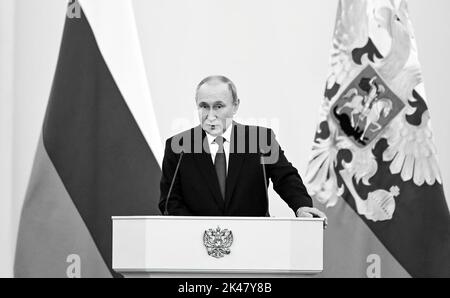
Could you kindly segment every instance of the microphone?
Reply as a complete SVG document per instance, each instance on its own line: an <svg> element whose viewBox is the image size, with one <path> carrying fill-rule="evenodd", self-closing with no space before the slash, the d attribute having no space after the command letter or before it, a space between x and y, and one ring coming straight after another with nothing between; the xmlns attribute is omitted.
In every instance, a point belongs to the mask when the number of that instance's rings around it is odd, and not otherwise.
<svg viewBox="0 0 450 298"><path fill-rule="evenodd" d="M181 151L179 159L175 170L174 175L172 178L171 184L166 198L164 214L165 216L169 215L168 208L168 203L174 184L182 159L183 155L184 155L184 151Z"/></svg>
<svg viewBox="0 0 450 298"><path fill-rule="evenodd" d="M260 148L259 155L260 153L260 162L262 166L263 175L265 190L267 206L266 216L269 217L270 217L269 210L269 203L268 188L266 171L265 167L265 163L263 153Z"/></svg>

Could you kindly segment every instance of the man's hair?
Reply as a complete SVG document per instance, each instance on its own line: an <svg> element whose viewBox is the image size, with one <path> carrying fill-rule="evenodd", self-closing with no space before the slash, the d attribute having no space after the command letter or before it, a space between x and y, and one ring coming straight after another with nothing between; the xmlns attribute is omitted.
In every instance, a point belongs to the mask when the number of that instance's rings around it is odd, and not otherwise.
<svg viewBox="0 0 450 298"><path fill-rule="evenodd" d="M212 75L214 76L209 76L202 80L198 85L196 89L196 99L197 101L198 93L199 89L205 84L213 82L218 82L225 83L228 87L232 95L233 103L233 104L237 104L238 100L238 98L236 88L234 84L231 80L224 76L220 75Z"/></svg>

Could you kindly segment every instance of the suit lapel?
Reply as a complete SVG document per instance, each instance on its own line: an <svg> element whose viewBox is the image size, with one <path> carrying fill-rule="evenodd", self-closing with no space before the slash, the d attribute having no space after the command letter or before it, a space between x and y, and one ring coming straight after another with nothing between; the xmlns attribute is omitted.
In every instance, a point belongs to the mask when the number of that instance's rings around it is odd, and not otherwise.
<svg viewBox="0 0 450 298"><path fill-rule="evenodd" d="M233 192L238 180L239 174L245 159L245 154L239 151L238 152L237 140L241 140L242 136L240 135L238 138L238 133L244 132L240 129L236 129L237 123L233 122L233 128L232 135L230 143L230 150L228 170L226 185L225 207L229 205Z"/></svg>

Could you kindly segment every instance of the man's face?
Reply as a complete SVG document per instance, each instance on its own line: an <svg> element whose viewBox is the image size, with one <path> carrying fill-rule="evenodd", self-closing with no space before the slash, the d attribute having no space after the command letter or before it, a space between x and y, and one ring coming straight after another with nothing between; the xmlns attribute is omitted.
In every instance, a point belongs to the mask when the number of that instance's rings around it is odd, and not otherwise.
<svg viewBox="0 0 450 298"><path fill-rule="evenodd" d="M210 134L214 136L219 136L227 129L232 122L233 117L239 106L239 102L234 104L233 101L232 94L227 84L220 82L210 82L201 86L197 93L197 107L198 109L200 122L203 129Z"/></svg>

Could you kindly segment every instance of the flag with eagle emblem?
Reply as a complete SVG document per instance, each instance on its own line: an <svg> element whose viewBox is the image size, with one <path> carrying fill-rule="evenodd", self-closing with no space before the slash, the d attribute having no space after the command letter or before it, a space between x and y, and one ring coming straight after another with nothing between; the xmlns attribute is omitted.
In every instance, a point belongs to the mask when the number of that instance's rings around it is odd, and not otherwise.
<svg viewBox="0 0 450 298"><path fill-rule="evenodd" d="M412 25L409 18L406 0L339 0L330 62L331 66L320 111L320 118L305 179L312 195L326 210L330 223L325 238L324 277L450 277L450 214L444 195L436 150L432 137L430 118Z"/></svg>

